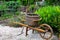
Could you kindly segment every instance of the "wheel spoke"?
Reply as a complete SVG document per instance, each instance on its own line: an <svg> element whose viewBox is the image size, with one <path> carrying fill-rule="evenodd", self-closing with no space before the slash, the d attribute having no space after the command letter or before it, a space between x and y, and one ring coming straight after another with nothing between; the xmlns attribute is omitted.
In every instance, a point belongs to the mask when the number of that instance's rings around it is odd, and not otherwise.
<svg viewBox="0 0 60 40"><path fill-rule="evenodd" d="M43 37L45 37L45 32L44 35Z"/></svg>

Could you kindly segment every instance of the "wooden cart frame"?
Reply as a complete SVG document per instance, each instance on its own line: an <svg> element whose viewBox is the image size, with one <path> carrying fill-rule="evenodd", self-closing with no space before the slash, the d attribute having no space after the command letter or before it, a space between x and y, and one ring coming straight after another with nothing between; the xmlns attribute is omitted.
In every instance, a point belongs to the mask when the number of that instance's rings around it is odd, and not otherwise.
<svg viewBox="0 0 60 40"><path fill-rule="evenodd" d="M26 37L28 35L28 31L29 29L32 29L33 31L36 30L40 35L43 39L47 39L47 40L50 39L53 36L53 31L50 25L47 24L39 24L38 27L33 27L29 25L29 22L28 23L27 25L23 23L29 21L29 18L31 16L27 17L28 19L27 21L24 20L22 20L22 23L19 22L13 22L14 24L18 24L21 25L22 27L26 27ZM30 22L32 22L30 24L34 22L34 23L37 22L42 19L41 18L39 20L35 20L35 18L33 16L34 20L32 20ZM46 35L47 32L49 36ZM36 24L35 24L36 25ZM47 37L46 37L47 36Z"/></svg>

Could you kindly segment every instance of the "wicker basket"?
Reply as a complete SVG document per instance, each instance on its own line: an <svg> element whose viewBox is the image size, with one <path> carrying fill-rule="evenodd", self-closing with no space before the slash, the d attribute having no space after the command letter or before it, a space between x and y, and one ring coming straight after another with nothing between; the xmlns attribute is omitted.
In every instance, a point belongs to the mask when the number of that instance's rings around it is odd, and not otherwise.
<svg viewBox="0 0 60 40"><path fill-rule="evenodd" d="M26 17L26 24L32 26L38 26L38 24L39 16L36 14L27 14ZM34 20L35 20L35 21L34 22Z"/></svg>

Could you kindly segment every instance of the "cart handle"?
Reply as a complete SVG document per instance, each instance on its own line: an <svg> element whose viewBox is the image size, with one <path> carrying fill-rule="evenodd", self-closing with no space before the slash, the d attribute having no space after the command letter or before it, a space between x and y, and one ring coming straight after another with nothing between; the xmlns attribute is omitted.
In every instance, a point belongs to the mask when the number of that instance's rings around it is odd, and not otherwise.
<svg viewBox="0 0 60 40"><path fill-rule="evenodd" d="M27 27L40 32L47 32L45 30L37 28L34 28L25 24L17 22L13 22L14 24L18 24L24 27Z"/></svg>

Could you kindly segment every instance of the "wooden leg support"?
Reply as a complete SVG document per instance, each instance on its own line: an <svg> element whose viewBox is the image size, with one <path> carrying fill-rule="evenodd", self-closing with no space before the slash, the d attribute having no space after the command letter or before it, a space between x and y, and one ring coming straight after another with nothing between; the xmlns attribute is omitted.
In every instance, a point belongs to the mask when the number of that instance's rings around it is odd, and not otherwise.
<svg viewBox="0 0 60 40"><path fill-rule="evenodd" d="M32 30L32 33L34 33L34 30Z"/></svg>
<svg viewBox="0 0 60 40"><path fill-rule="evenodd" d="M26 27L26 37L28 34L28 27Z"/></svg>

